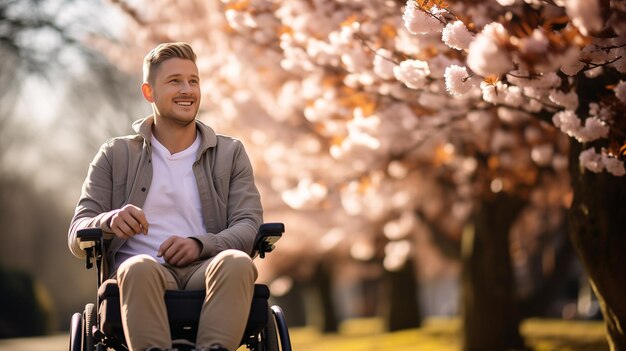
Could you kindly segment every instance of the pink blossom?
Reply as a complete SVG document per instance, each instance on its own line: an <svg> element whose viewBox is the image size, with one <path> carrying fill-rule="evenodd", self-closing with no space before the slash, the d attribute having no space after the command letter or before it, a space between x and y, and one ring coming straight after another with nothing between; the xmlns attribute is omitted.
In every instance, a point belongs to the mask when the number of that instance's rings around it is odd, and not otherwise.
<svg viewBox="0 0 626 351"><path fill-rule="evenodd" d="M608 172L615 176L622 176L626 174L626 170L624 167L624 163L618 159L614 157L613 157L603 154L602 157L602 161L607 171Z"/></svg>
<svg viewBox="0 0 626 351"><path fill-rule="evenodd" d="M402 17L406 28L411 34L425 34L431 32L438 32L442 30L443 26L442 22L438 19L440 10L435 6L433 6L429 13L419 7L414 0L408 0Z"/></svg>
<svg viewBox="0 0 626 351"><path fill-rule="evenodd" d="M580 31L583 35L587 35L591 32L596 32L601 30L604 25L600 5L598 0L565 0L565 6L567 13L572 20L572 22Z"/></svg>
<svg viewBox="0 0 626 351"><path fill-rule="evenodd" d="M392 55L388 50L383 49L379 49L376 51L376 55L374 59L373 68L374 72L380 77L384 79L389 79L394 78L394 67L397 65L391 61Z"/></svg>
<svg viewBox="0 0 626 351"><path fill-rule="evenodd" d="M423 87L426 83L427 78L430 73L429 67L427 62L418 60L406 60L401 62L399 66L394 67L393 71L394 71L395 78L402 82L408 87L412 89L419 89Z"/></svg>
<svg viewBox="0 0 626 351"><path fill-rule="evenodd" d="M595 173L599 173L605 170L615 176L623 176L626 174L626 170L623 162L611 155L607 155L605 150L603 149L601 153L597 153L593 147L581 152L579 156L579 161L581 166Z"/></svg>
<svg viewBox="0 0 626 351"><path fill-rule="evenodd" d="M461 66L456 65L452 65L447 67L444 74L446 89L450 94L457 96L461 96L465 94L475 87L475 86L468 73L466 68Z"/></svg>
<svg viewBox="0 0 626 351"><path fill-rule="evenodd" d="M594 148L589 148L589 149L582 151L579 156L579 161L581 166L595 173L600 173L604 168L601 155L597 154Z"/></svg>
<svg viewBox="0 0 626 351"><path fill-rule="evenodd" d="M590 142L602 138L606 138L609 132L609 128L603 121L596 117L590 117L585 120L585 125L582 126L581 121L573 111L567 110L556 113L553 117L553 122L557 128L568 135L575 138L580 142Z"/></svg>
<svg viewBox="0 0 626 351"><path fill-rule="evenodd" d="M526 54L531 54L535 55L544 53L548 50L549 46L549 42L547 37L543 31L539 29L535 29L529 37L521 39L519 45L519 49L521 53Z"/></svg>
<svg viewBox="0 0 626 351"><path fill-rule="evenodd" d="M596 117L590 117L585 120L585 126L580 130L576 136L577 140L581 142L588 142L607 137L609 132L609 128L603 121Z"/></svg>
<svg viewBox="0 0 626 351"><path fill-rule="evenodd" d="M482 32L477 35L475 39L470 44L467 59L467 63L470 69L483 76L496 75L500 75L506 73L514 68L509 53L498 44L508 37L506 30L500 23L495 22L485 26Z"/></svg>
<svg viewBox="0 0 626 351"><path fill-rule="evenodd" d="M442 39L445 44L454 49L459 50L465 50L469 48L469 45L473 38L473 36L462 21L456 21L446 25L442 32Z"/></svg>
<svg viewBox="0 0 626 351"><path fill-rule="evenodd" d="M573 111L560 111L553 116L553 124L563 132L573 137L577 131L581 128L581 124L580 120Z"/></svg>
<svg viewBox="0 0 626 351"><path fill-rule="evenodd" d="M564 107L566 109L574 111L578 108L579 103L579 99L577 93L573 90L566 93L559 90L552 90L549 94L549 99L553 102L560 106Z"/></svg>
<svg viewBox="0 0 626 351"><path fill-rule="evenodd" d="M494 104L502 103L505 100L506 90L507 87L500 81L494 84L483 81L479 84L482 92L482 97L484 101Z"/></svg>

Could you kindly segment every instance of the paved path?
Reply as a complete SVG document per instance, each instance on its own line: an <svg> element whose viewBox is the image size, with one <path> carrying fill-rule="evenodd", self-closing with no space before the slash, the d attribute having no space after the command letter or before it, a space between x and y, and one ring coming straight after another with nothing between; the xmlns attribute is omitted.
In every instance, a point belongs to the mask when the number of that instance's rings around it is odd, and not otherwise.
<svg viewBox="0 0 626 351"><path fill-rule="evenodd" d="M5 339L0 339L0 351L65 351L69 349L69 334L58 334L60 335L27 338Z"/></svg>

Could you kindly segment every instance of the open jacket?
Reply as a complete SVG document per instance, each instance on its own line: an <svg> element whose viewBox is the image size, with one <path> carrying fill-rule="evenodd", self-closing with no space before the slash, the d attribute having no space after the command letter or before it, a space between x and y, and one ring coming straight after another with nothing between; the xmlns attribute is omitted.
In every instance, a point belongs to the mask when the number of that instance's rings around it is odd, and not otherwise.
<svg viewBox="0 0 626 351"><path fill-rule="evenodd" d="M237 249L248 253L252 252L254 239L259 226L262 222L262 208L259 193L254 182L252 166L241 142L226 136L218 135L208 126L197 120L196 125L200 135L201 143L193 168L200 196L203 222L208 233L188 236L198 240L202 245L200 259L207 259L226 249ZM105 244L105 257L110 273L115 265L115 255L125 240L114 235L110 227L110 220L117 210L129 203L142 208L150 188L153 172L151 162L152 152L151 141L153 115L133 123L133 128L138 134L110 139L103 144L91 164L68 232L68 244L71 251L76 257L82 258L86 255L80 248L76 235L77 231L84 228L102 228ZM186 233L171 233L184 236ZM104 277L110 276L105 272Z"/></svg>

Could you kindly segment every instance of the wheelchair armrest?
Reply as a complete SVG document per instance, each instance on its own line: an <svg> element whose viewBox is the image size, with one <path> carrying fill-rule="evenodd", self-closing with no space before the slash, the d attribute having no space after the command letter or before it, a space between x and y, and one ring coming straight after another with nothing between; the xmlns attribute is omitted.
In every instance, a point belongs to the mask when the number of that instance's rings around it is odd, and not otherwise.
<svg viewBox="0 0 626 351"><path fill-rule="evenodd" d="M263 223L259 228L254 244L254 250L259 253L260 257L264 258L266 253L271 252L275 248L275 244L281 237L284 232L284 223Z"/></svg>
<svg viewBox="0 0 626 351"><path fill-rule="evenodd" d="M86 268L89 269L93 266L93 261L99 262L102 255L102 230L98 228L85 228L77 231L77 236L79 243L80 248L86 252Z"/></svg>
<svg viewBox="0 0 626 351"><path fill-rule="evenodd" d="M98 228L88 228L82 229L77 231L77 237L79 241L80 248L84 250L87 248L93 247L100 243L102 239L102 230Z"/></svg>

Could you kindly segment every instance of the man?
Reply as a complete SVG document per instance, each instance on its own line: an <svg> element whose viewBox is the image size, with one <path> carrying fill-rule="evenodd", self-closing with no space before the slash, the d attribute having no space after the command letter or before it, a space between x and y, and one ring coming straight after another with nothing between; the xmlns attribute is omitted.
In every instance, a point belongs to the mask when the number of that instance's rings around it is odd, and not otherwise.
<svg viewBox="0 0 626 351"><path fill-rule="evenodd" d="M196 55L187 43L161 43L144 58L142 93L153 109L153 115L132 124L137 134L108 140L101 148L92 162L69 230L68 245L76 257L85 257L76 239L78 229L95 227L102 228L105 241L109 275L116 278L120 289L122 323L130 350L169 350L172 346L163 295L166 289L206 289L206 298L202 308L196 344L196 350L235 350L239 346L247 319L257 273L250 256L256 232L262 221L262 210L259 193L254 183L252 167L243 146L238 140L216 134L211 128L197 120L201 91Z"/></svg>

